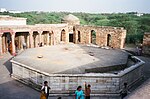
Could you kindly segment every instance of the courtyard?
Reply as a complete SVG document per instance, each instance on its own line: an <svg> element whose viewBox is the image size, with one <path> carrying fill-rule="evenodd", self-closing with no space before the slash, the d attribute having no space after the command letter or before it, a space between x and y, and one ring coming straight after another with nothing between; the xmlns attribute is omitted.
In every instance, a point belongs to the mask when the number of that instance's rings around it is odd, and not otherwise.
<svg viewBox="0 0 150 99"><path fill-rule="evenodd" d="M94 45L82 45L70 43L68 44L62 44L58 45L41 47L37 48L33 48L25 50L24 52L14 58L13 61L23 64L47 73L52 74L77 74L92 73L97 72L95 73L104 72L108 72L112 71L110 70L105 71L104 68L108 67L111 68L112 66L112 70L113 72L113 67L118 67L118 68L127 63L128 55L127 53L119 49L106 49L98 47L99 46L95 47ZM102 69L103 67L103 71Z"/></svg>

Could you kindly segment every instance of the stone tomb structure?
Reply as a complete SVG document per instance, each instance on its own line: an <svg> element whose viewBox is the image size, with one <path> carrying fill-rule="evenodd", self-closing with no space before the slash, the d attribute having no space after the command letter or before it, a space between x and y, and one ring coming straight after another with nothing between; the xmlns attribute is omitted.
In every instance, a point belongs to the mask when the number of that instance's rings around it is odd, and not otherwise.
<svg viewBox="0 0 150 99"><path fill-rule="evenodd" d="M150 55L150 33L145 33L143 39L143 50L144 54L146 54Z"/></svg>
<svg viewBox="0 0 150 99"><path fill-rule="evenodd" d="M16 55L19 50L22 50L24 45L26 46L27 50L15 57L11 60L13 73L12 76L18 80L31 86L35 88L40 89L43 81L47 80L52 89L50 94L65 94L69 95L73 94L76 89L78 85L82 85L84 89L84 82L90 83L92 86L92 95L109 96L119 97L120 93L124 87L123 85L127 82L129 87L143 77L142 70L144 62L136 57L128 55L128 54L120 50L124 47L126 32L123 28L117 27L90 26L86 25L80 25L80 20L76 17L70 14L70 15L64 17L61 24L44 24L26 25L26 18L20 18L8 16L0 16L0 55L9 51L12 55ZM43 47L37 48L40 46L45 46ZM108 49L101 49L106 48Z"/></svg>
<svg viewBox="0 0 150 99"><path fill-rule="evenodd" d="M84 90L84 83L86 82L92 85L92 95L100 96L100 97L108 99L120 99L120 94L123 89L124 85L124 83L127 83L129 88L132 86L143 77L143 66L144 62L138 58L130 55L127 53L121 50L116 50L110 49L108 50L97 47L90 46L77 44L59 44L61 45L48 46L44 47L27 49L22 53L11 60L12 64L13 72L12 76L18 80L33 87L34 88L40 89L43 84L44 80L48 81L49 85L51 89L50 95L73 95L75 90L76 90L77 86L81 85Z"/></svg>
<svg viewBox="0 0 150 99"><path fill-rule="evenodd" d="M15 55L17 51L23 49L23 44L25 44L27 49L28 48L32 48L39 47L40 44L47 46L53 45L57 45L61 43L66 43L66 44L70 42L77 44L95 44L101 47L106 47L106 46L114 48L122 49L124 46L126 34L126 30L122 28L118 27L108 27L96 26L92 26L80 25L80 21L77 17L70 14L69 15L64 17L61 24L42 24L30 25L26 25L26 18L20 18L8 16L0 16L0 54L6 53L8 51L13 55Z"/></svg>
<svg viewBox="0 0 150 99"><path fill-rule="evenodd" d="M126 30L125 30L122 28L110 27L94 26L89 26L83 25L85 26L77 25L74 28L74 42L78 44L95 44L101 47L105 47L107 46L109 47L121 49L125 47L124 46L126 35Z"/></svg>

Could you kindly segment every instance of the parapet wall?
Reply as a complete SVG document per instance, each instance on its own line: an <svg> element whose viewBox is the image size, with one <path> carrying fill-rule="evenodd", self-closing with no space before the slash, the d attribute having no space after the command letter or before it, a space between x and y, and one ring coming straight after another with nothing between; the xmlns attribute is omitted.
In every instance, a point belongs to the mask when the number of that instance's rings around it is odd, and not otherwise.
<svg viewBox="0 0 150 99"><path fill-rule="evenodd" d="M44 72L19 63L15 61L11 60L12 64L13 73L13 77L22 82L32 86L32 87L40 89L40 88L45 80L48 81L49 85L51 88L51 94L65 94L72 95L78 86L81 85L83 88L84 90L84 83L86 82L90 84L91 84L92 94L93 95L106 95L110 96L110 95L114 96L117 95L119 96L121 91L122 91L124 84L124 83L128 83L129 88L130 87L140 79L143 77L143 66L144 62L138 58L136 57L132 57L135 62L137 63L121 71L117 74L105 73L96 73L78 74L49 74Z"/></svg>

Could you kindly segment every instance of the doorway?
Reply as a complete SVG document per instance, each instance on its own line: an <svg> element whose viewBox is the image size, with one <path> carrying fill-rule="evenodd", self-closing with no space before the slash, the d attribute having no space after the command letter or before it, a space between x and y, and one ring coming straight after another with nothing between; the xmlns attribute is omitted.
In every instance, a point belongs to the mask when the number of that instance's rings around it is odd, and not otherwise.
<svg viewBox="0 0 150 99"><path fill-rule="evenodd" d="M73 33L69 33L69 42L73 42Z"/></svg>
<svg viewBox="0 0 150 99"><path fill-rule="evenodd" d="M64 28L61 32L60 41L64 41L65 43L66 34Z"/></svg>
<svg viewBox="0 0 150 99"><path fill-rule="evenodd" d="M76 41L81 42L81 35L79 30L78 33L78 40Z"/></svg>
<svg viewBox="0 0 150 99"><path fill-rule="evenodd" d="M96 33L93 29L91 32L91 42L92 44L96 44Z"/></svg>
<svg viewBox="0 0 150 99"><path fill-rule="evenodd" d="M109 33L107 36L107 46L111 47L111 35Z"/></svg>

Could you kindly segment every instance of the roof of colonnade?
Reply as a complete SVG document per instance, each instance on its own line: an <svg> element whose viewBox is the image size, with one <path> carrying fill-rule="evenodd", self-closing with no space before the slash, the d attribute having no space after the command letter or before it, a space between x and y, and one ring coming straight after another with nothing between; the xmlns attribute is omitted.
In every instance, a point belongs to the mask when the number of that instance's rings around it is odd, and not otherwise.
<svg viewBox="0 0 150 99"><path fill-rule="evenodd" d="M2 25L0 26L0 30L1 34L3 32L13 32L11 31L16 32L33 31L50 31L55 29L64 28L65 28L69 25L67 24L37 24L33 25L6 25L8 26L4 25Z"/></svg>

